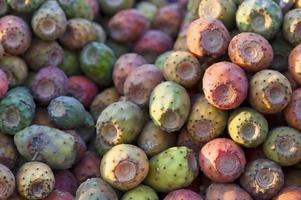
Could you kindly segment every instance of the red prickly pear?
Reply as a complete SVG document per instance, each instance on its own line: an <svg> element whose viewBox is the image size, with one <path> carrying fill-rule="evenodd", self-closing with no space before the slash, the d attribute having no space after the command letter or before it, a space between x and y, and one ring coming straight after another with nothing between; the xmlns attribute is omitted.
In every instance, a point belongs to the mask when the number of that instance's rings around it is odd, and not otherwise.
<svg viewBox="0 0 301 200"><path fill-rule="evenodd" d="M64 192L67 192L73 195L75 195L78 185L77 179L75 177L69 170L58 170L54 172L55 180L55 184L54 189Z"/></svg>
<svg viewBox="0 0 301 200"><path fill-rule="evenodd" d="M203 79L203 89L205 96L209 103L220 109L226 110L233 109L237 107L244 101L247 96L248 90L248 81L245 72L237 65L230 62L220 62L210 66L205 72Z"/></svg>
<svg viewBox="0 0 301 200"><path fill-rule="evenodd" d="M11 196L14 192L15 188L15 177L12 172L11 172L9 168L8 168L4 165L0 164L0 199L6 199Z"/></svg>
<svg viewBox="0 0 301 200"><path fill-rule="evenodd" d="M236 179L243 173L246 163L245 155L242 149L236 144L232 140L224 138L218 138L213 140L212 140L205 145L201 150L199 156L199 160L201 169L207 177L214 181L219 182L232 182Z"/></svg>
<svg viewBox="0 0 301 200"><path fill-rule="evenodd" d="M242 188L235 184L214 183L213 183L208 188L206 194L206 200L252 200L252 197L244 190Z"/></svg>
<svg viewBox="0 0 301 200"><path fill-rule="evenodd" d="M301 199L301 187L298 187L293 186L289 187L286 187L282 189L278 195L273 198L273 200L297 200Z"/></svg>
<svg viewBox="0 0 301 200"><path fill-rule="evenodd" d="M17 151L14 145L13 138L12 138L6 134L0 133L0 164L2 164L11 169L15 166L17 159Z"/></svg>
<svg viewBox="0 0 301 200"><path fill-rule="evenodd" d="M3 98L5 95L8 89L9 81L8 81L6 73L2 70L0 68L0 98Z"/></svg>
<svg viewBox="0 0 301 200"><path fill-rule="evenodd" d="M45 200L74 200L74 198L70 193L62 191L56 190L54 190L49 196L44 199Z"/></svg>
<svg viewBox="0 0 301 200"><path fill-rule="evenodd" d="M301 130L301 93L301 89L298 89L293 92L290 102L284 111L284 115L287 123L292 127L298 129L300 132Z"/></svg>
<svg viewBox="0 0 301 200"><path fill-rule="evenodd" d="M186 189L180 189L169 193L164 199L165 200L203 200L203 198L198 194L190 190Z"/></svg>

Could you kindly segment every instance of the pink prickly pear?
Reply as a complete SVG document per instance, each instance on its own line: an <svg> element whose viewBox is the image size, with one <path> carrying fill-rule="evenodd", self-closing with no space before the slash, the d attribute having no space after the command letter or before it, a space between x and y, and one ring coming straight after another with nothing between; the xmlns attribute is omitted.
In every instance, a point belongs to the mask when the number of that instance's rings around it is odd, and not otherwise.
<svg viewBox="0 0 301 200"><path fill-rule="evenodd" d="M203 198L198 194L190 190L186 189L180 189L169 193L164 199L165 200L203 200Z"/></svg>
<svg viewBox="0 0 301 200"><path fill-rule="evenodd" d="M8 89L9 81L8 81L6 73L2 70L0 68L0 98L3 98L5 95Z"/></svg>
<svg viewBox="0 0 301 200"><path fill-rule="evenodd" d="M67 192L73 195L75 195L78 185L77 179L75 177L69 170L58 170L54 172L55 180L55 184L54 189L64 192Z"/></svg>
<svg viewBox="0 0 301 200"><path fill-rule="evenodd" d="M54 190L49 196L44 199L45 200L74 200L74 198L70 193L62 191L56 190Z"/></svg>

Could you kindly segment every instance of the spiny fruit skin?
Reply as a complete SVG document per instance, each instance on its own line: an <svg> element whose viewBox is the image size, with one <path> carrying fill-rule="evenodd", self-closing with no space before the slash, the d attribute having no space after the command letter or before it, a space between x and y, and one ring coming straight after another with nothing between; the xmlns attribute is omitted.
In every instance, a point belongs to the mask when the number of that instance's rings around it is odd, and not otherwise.
<svg viewBox="0 0 301 200"><path fill-rule="evenodd" d="M202 19L205 18L211 18L221 20L229 30L230 29L234 26L235 19L235 15L237 7L233 1L231 0L216 0L212 1L208 0L202 0L199 5L198 10L199 17Z"/></svg>
<svg viewBox="0 0 301 200"><path fill-rule="evenodd" d="M216 182L232 182L240 176L243 172L245 168L246 162L245 156L243 150L236 144L232 140L224 138L218 138L213 140L212 140L204 145L201 150L199 156L199 162L201 169L207 177Z"/></svg>
<svg viewBox="0 0 301 200"><path fill-rule="evenodd" d="M49 127L55 128L55 126L51 121L49 115L48 117L48 112L46 108L44 107L40 107L40 106L36 108L33 120L32 119L32 124L48 126Z"/></svg>
<svg viewBox="0 0 301 200"><path fill-rule="evenodd" d="M154 125L153 121L149 121L145 126L143 130L139 136L137 140L137 143L140 148L143 149L146 154L150 157L154 156L159 153L173 146L175 146L176 140L176 134L174 133L168 133L162 130L158 127Z"/></svg>
<svg viewBox="0 0 301 200"><path fill-rule="evenodd" d="M273 50L270 44L265 38L258 34L249 32L247 33L241 33L235 36L231 41L228 48L228 53L230 58L232 62L238 65L244 69L244 70L252 72L256 72L265 69L269 66L273 59Z"/></svg>
<svg viewBox="0 0 301 200"><path fill-rule="evenodd" d="M67 192L73 195L75 194L78 187L78 182L74 175L68 170L56 170L55 172L54 170L55 181L55 185L54 189L60 191Z"/></svg>
<svg viewBox="0 0 301 200"><path fill-rule="evenodd" d="M11 196L14 192L15 188L15 177L13 173L11 172L9 168L8 168L4 165L0 164L0 187L1 185L0 192L0 199L6 199Z"/></svg>
<svg viewBox="0 0 301 200"><path fill-rule="evenodd" d="M150 64L145 64L134 70L128 75L124 84L124 91L125 97L129 100L142 107L148 107L149 99L151 93L154 88L160 83L164 80L162 72L154 65Z"/></svg>
<svg viewBox="0 0 301 200"><path fill-rule="evenodd" d="M61 36L59 40L62 44L64 46L69 49L75 49L73 50L79 49L83 47L90 42L96 40L97 36L92 22L86 19L80 18L75 18L68 20L66 30Z"/></svg>
<svg viewBox="0 0 301 200"><path fill-rule="evenodd" d="M67 169L71 167L74 163L76 156L75 145L75 141L73 137L69 135L64 132L57 129L45 126L35 125L31 125L15 134L14 140L19 153L27 160L37 160L42 161L46 163L53 169Z"/></svg>
<svg viewBox="0 0 301 200"><path fill-rule="evenodd" d="M140 184L144 180L147 175L149 170L149 166L148 159L146 155L143 150L133 145L127 144L119 144L110 149L103 157L101 161L100 170L101 175L104 180L110 184L115 188L121 190L128 190L132 189Z"/></svg>
<svg viewBox="0 0 301 200"><path fill-rule="evenodd" d="M215 19L209 18L205 18L203 19L198 19L192 22L189 26L187 32L187 47L189 51L199 57L211 56L214 57L219 57L225 53L226 53L230 40L231 39L228 31L221 21Z"/></svg>
<svg viewBox="0 0 301 200"><path fill-rule="evenodd" d="M53 40L57 39L66 31L67 21L66 15L59 5L57 1L49 0L42 4L42 5L34 14L31 21L32 27L33 30L36 35L43 40Z"/></svg>
<svg viewBox="0 0 301 200"><path fill-rule="evenodd" d="M103 111L98 118L96 126L97 134L98 139L103 140L103 142L109 145L115 145L123 143L131 143L138 135L142 130L144 125L143 116L143 112L138 106L133 103L129 101L120 101L110 105L106 108Z"/></svg>
<svg viewBox="0 0 301 200"><path fill-rule="evenodd" d="M290 166L296 164L300 161L301 161L301 135L299 131L290 127L286 127L282 126L284 127L278 127L272 130L269 134L265 142L264 141L263 149L266 157L273 161L282 166Z"/></svg>
<svg viewBox="0 0 301 200"><path fill-rule="evenodd" d="M201 78L201 77L205 70L201 68L199 61L190 53L185 51L175 51L171 53L170 53L164 63L162 71L165 79L171 81L173 81L187 88L188 88L192 87L198 83Z"/></svg>
<svg viewBox="0 0 301 200"><path fill-rule="evenodd" d="M25 55L25 59L29 66L31 70L37 71L41 69L42 68L49 66L58 66L63 63L64 57L64 51L62 47L55 41L46 41L35 39L32 44L28 50Z"/></svg>
<svg viewBox="0 0 301 200"><path fill-rule="evenodd" d="M195 99L195 100L190 113L187 124L187 128L188 132L192 139L201 142L207 142L219 136L224 131L228 117L228 112L224 110L220 110L209 103L203 95L201 95Z"/></svg>
<svg viewBox="0 0 301 200"><path fill-rule="evenodd" d="M71 0L73 1L58 0L58 2L66 14L68 18L84 18L92 21L95 18L94 13L92 5L86 0Z"/></svg>
<svg viewBox="0 0 301 200"><path fill-rule="evenodd" d="M244 190L239 186L235 184L219 183L212 183L207 189L206 196L206 200L252 200L252 197Z"/></svg>
<svg viewBox="0 0 301 200"><path fill-rule="evenodd" d="M74 198L70 193L63 191L57 190L55 190L47 196L44 200L74 200Z"/></svg>
<svg viewBox="0 0 301 200"><path fill-rule="evenodd" d="M145 185L139 185L139 186L129 191L124 194L121 200L132 200L136 199L143 200L159 200L158 196L154 190L150 187Z"/></svg>
<svg viewBox="0 0 301 200"><path fill-rule="evenodd" d="M9 5L10 6L12 10L17 11L19 13L29 13L37 9L44 1L45 0L32 0L28 1L12 0L6 0Z"/></svg>
<svg viewBox="0 0 301 200"><path fill-rule="evenodd" d="M95 120L96 121L103 110L108 106L113 103L118 101L120 97L116 89L117 88L111 87L109 88L108 88L99 93L93 100L90 106L90 112L93 116Z"/></svg>
<svg viewBox="0 0 301 200"><path fill-rule="evenodd" d="M93 22L93 26L96 32L96 40L94 40L101 43L105 43L107 39L107 34L104 29L101 25L95 22ZM91 0L94 1L98 1L96 0Z"/></svg>
<svg viewBox="0 0 301 200"><path fill-rule="evenodd" d="M282 187L284 183L284 178L283 173L280 166L271 161L267 159L258 159L248 164L244 173L240 178L240 183L243 188L255 199L268 200L275 196Z"/></svg>
<svg viewBox="0 0 301 200"><path fill-rule="evenodd" d="M278 195L273 198L273 200L286 200L290 199L294 200L293 199L297 200L301 198L301 187L298 187L293 186L289 187L286 187L282 189Z"/></svg>
<svg viewBox="0 0 301 200"><path fill-rule="evenodd" d="M22 18L12 15L7 15L0 18L0 32L1 34L0 39L0 43L2 43L2 45L6 53L8 53L12 55L19 55L24 53L29 47L31 43L31 37L32 39L30 28L27 24Z"/></svg>
<svg viewBox="0 0 301 200"><path fill-rule="evenodd" d="M80 65L82 70L86 76L101 86L106 86L111 85L113 68L116 61L116 58L114 53L111 48L110 48L104 44L97 42L91 42L82 49L80 55Z"/></svg>
<svg viewBox="0 0 301 200"><path fill-rule="evenodd" d="M287 78L279 72L274 70L263 70L256 73L251 79L249 85L249 101L253 108L257 110L262 113L269 114L277 113L283 110L288 104L290 100L292 94L292 90L289 82Z"/></svg>
<svg viewBox="0 0 301 200"><path fill-rule="evenodd" d="M176 83L171 81L167 81L161 83L155 87L151 94L150 100L149 111L151 117L155 125L156 125L168 133L176 131L181 129L185 122L188 117L190 109L190 99L187 92L183 87Z"/></svg>
<svg viewBox="0 0 301 200"><path fill-rule="evenodd" d="M245 0L240 5L236 13L236 22L238 29L242 32L253 32L261 35L267 39L272 39L276 34L279 30L281 25L282 19L282 11L279 5L272 1L260 0Z"/></svg>
<svg viewBox="0 0 301 200"><path fill-rule="evenodd" d="M59 96L51 101L47 109L48 109L48 114L52 123L56 125L58 128L65 129L74 129L78 128L82 126L84 122L85 113L85 109L84 107L76 98L67 96Z"/></svg>
<svg viewBox="0 0 301 200"><path fill-rule="evenodd" d="M98 88L96 84L95 83L84 76L72 76L68 78L67 94L72 96L78 99L85 107L89 107L89 106L94 98L97 94L98 92Z"/></svg>
<svg viewBox="0 0 301 200"><path fill-rule="evenodd" d="M0 131L3 133L13 135L17 132L30 125L33 119L36 106L32 96L28 90L24 87L18 87L13 89L12 89L6 94L5 98L1 100L0 105L0 114L1 112L0 119L1 117L0 124Z"/></svg>
<svg viewBox="0 0 301 200"><path fill-rule="evenodd" d="M185 147L172 147L151 158L149 162L150 170L149 168L149 173L145 181L146 184L150 186L157 191L162 192L169 192L181 188L189 186L193 181L197 177L199 170L196 157L192 150Z"/></svg>
<svg viewBox="0 0 301 200"><path fill-rule="evenodd" d="M188 148L193 150L196 155L198 155L200 150L205 143L201 142L199 142L193 138L192 138L190 134L187 130L186 127L183 127L178 136L177 141L177 146L186 146Z"/></svg>
<svg viewBox="0 0 301 200"><path fill-rule="evenodd" d="M67 76L79 75L81 73L79 61L78 56L76 51L72 51L67 49L64 49L64 56L63 61L58 67L64 71Z"/></svg>
<svg viewBox="0 0 301 200"><path fill-rule="evenodd" d="M136 69L142 65L146 64L146 60L141 56L137 54L133 53L126 53L128 54L123 54L123 55L119 57L114 66L113 75L113 79L115 87L119 94L124 94L124 84L126 79L131 72L136 70Z"/></svg>
<svg viewBox="0 0 301 200"><path fill-rule="evenodd" d="M299 130L300 132L301 130L301 118L299 110L300 109L301 97L301 89L296 89L293 93L290 102L286 108L284 112L284 114L286 121L290 126Z"/></svg>
<svg viewBox="0 0 301 200"><path fill-rule="evenodd" d="M17 159L17 151L15 147L13 142L13 138L5 134L1 133L0 134L0 164L2 164L11 169L15 166Z"/></svg>
<svg viewBox="0 0 301 200"><path fill-rule="evenodd" d="M237 107L244 101L247 96L248 90L248 81L245 73L240 67L233 63L229 62L220 62L212 65L206 70L203 79L203 89L205 96L209 103L220 109L225 110L233 109Z"/></svg>
<svg viewBox="0 0 301 200"><path fill-rule="evenodd" d="M301 44L297 45L290 53L288 63L289 61L289 65L288 67L289 71L295 80L296 82L297 80L298 84L301 84L301 80L300 67L301 50Z"/></svg>
<svg viewBox="0 0 301 200"><path fill-rule="evenodd" d="M232 140L241 145L248 148L254 148L258 146L265 141L266 137L268 133L268 123L264 116L255 110L250 108L244 107L245 108L240 108L235 110L232 112L228 121L228 130L230 137L231 135Z"/></svg>
<svg viewBox="0 0 301 200"><path fill-rule="evenodd" d="M78 162L76 164L73 168L73 170L72 170L76 178L79 182L82 182L89 178L98 177L100 177L100 172L99 168L101 160L100 159L100 158L95 152L91 151L86 151L82 159Z"/></svg>
<svg viewBox="0 0 301 200"><path fill-rule="evenodd" d="M9 82L9 81L6 74L3 70L0 69L0 98L3 98L8 90ZM1 57L0 59L1 61Z"/></svg>
<svg viewBox="0 0 301 200"><path fill-rule="evenodd" d="M119 42L132 42L136 40L146 31L147 31L150 25L147 19L135 9L126 9L128 10L124 10L120 11L113 16L110 20L108 26L111 38Z"/></svg>
<svg viewBox="0 0 301 200"><path fill-rule="evenodd" d="M156 61L155 61L154 65L162 71L164 67L165 61L168 59L169 55L174 51L168 51L164 53L157 57Z"/></svg>
<svg viewBox="0 0 301 200"><path fill-rule="evenodd" d="M28 162L21 166L16 176L16 181L19 194L27 199L31 199L33 200L46 198L52 191L54 189L55 179L54 175L52 171L49 166L41 162L38 162L34 161L32 162Z"/></svg>
<svg viewBox="0 0 301 200"><path fill-rule="evenodd" d="M9 8L8 4L6 0L0 0L0 16L2 16L6 14L9 10Z"/></svg>
<svg viewBox="0 0 301 200"><path fill-rule="evenodd" d="M300 18L301 14L301 9L299 8L291 10L289 12L285 14L283 24L283 35L285 39L293 45L295 46L299 44L301 41L301 31L300 33L301 25L300 26L301 20Z"/></svg>
<svg viewBox="0 0 301 200"><path fill-rule="evenodd" d="M165 200L203 200L203 199L200 195L193 191L188 189L180 189L169 193L164 199Z"/></svg>
<svg viewBox="0 0 301 200"><path fill-rule="evenodd" d="M32 83L32 90L34 98L36 99L39 104L44 105L48 105L52 99L66 94L67 85L68 79L64 72L60 69L57 67L51 66L40 69L38 72L34 77Z"/></svg>
<svg viewBox="0 0 301 200"><path fill-rule="evenodd" d="M99 0L100 8L101 6L101 11L107 15L113 15L119 11L132 8L134 4L134 0L122 0L117 2L113 2L110 0Z"/></svg>
<svg viewBox="0 0 301 200"><path fill-rule="evenodd" d="M284 185L287 186L296 186L301 187L301 170L299 169L289 168L284 171L284 181L285 181Z"/></svg>
<svg viewBox="0 0 301 200"><path fill-rule="evenodd" d="M75 200L94 200L101 199L118 200L118 197L116 193L112 187L102 179L100 178L90 178L92 179L88 179L80 185L76 193L76 195Z"/></svg>
<svg viewBox="0 0 301 200"><path fill-rule="evenodd" d="M134 46L134 52L141 55L146 59L148 63L154 63L157 57L163 53L167 51L172 49L173 43L171 37L169 36L165 33L161 31L157 30L150 30L146 32L136 41L136 42Z"/></svg>
<svg viewBox="0 0 301 200"><path fill-rule="evenodd" d="M136 6L136 8L149 22L153 23L154 19L155 20L157 12L158 12L158 8L153 3L146 1L141 1L143 2L139 2Z"/></svg>

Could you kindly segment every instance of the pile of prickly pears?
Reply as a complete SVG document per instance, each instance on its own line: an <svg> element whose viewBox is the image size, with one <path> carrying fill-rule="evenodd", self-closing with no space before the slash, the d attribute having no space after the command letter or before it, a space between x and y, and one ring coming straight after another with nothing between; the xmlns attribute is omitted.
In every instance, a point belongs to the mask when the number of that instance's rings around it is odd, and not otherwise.
<svg viewBox="0 0 301 200"><path fill-rule="evenodd" d="M222 200L301 200L301 0L0 0L0 200Z"/></svg>

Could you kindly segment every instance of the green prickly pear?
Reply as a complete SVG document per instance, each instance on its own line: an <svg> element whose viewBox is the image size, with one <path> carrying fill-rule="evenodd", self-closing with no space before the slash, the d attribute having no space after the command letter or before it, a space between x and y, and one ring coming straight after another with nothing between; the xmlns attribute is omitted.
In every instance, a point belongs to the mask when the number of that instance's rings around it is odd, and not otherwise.
<svg viewBox="0 0 301 200"><path fill-rule="evenodd" d="M145 185L141 185L127 192L123 195L122 200L130 200L137 199L142 200L146 199L151 200L159 200L158 196L154 190L150 187Z"/></svg>
<svg viewBox="0 0 301 200"><path fill-rule="evenodd" d="M174 51L168 51L164 53L157 57L156 61L155 61L154 65L160 69L162 71L164 67L165 61L168 59L169 55Z"/></svg>
<svg viewBox="0 0 301 200"><path fill-rule="evenodd" d="M155 19L156 15L158 11L158 9L153 3L146 1L141 1L143 2L140 2L136 5L136 9L150 22L152 23Z"/></svg>
<svg viewBox="0 0 301 200"><path fill-rule="evenodd" d="M69 19L70 18L84 18L89 20L93 20L94 16L93 8L89 3L89 1L85 0L71 0L73 1L67 0L58 0L59 3L65 12Z"/></svg>
<svg viewBox="0 0 301 200"><path fill-rule="evenodd" d="M301 14L301 8L297 8L292 10L291 10L284 16L283 27L283 35L285 39L293 45L298 45L301 41L301 18L300 20Z"/></svg>
<svg viewBox="0 0 301 200"><path fill-rule="evenodd" d="M19 13L29 13L33 11L39 7L45 0L33 0L27 1L21 0L6 0L9 5L11 8L13 10Z"/></svg>
<svg viewBox="0 0 301 200"><path fill-rule="evenodd" d="M64 49L64 56L63 61L58 67L64 71L67 76L79 75L81 73L79 61L77 53L75 51L71 51L66 49Z"/></svg>
<svg viewBox="0 0 301 200"><path fill-rule="evenodd" d="M101 11L105 13L107 15L112 15L118 12L118 11L131 8L134 4L134 0L124 0L114 1L114 2L111 0L98 0L101 8Z"/></svg>

